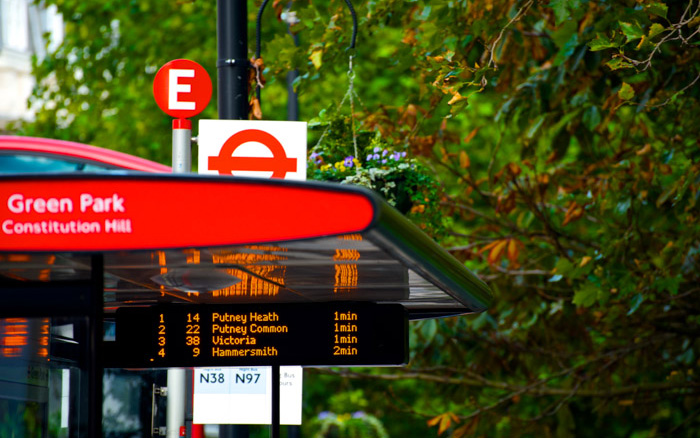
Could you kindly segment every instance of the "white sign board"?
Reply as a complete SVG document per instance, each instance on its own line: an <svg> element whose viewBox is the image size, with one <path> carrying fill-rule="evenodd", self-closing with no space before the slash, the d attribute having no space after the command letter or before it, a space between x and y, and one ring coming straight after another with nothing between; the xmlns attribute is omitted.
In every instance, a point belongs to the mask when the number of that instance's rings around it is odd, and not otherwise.
<svg viewBox="0 0 700 438"><path fill-rule="evenodd" d="M279 121L217 120L200 120L198 138L198 174L227 175L268 178L277 178L299 180L306 180L307 122Z"/></svg>
<svg viewBox="0 0 700 438"><path fill-rule="evenodd" d="M232 368L195 368L194 376L193 423L198 424L271 424L271 367L246 367ZM300 425L302 417L302 402L303 368L296 366L281 366L280 371L280 423L284 425Z"/></svg>

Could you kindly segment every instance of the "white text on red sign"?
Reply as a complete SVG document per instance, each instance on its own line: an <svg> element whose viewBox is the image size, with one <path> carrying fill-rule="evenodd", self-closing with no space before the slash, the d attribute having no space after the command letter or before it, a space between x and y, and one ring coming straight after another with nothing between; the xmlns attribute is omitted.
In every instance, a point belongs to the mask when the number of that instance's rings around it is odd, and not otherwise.
<svg viewBox="0 0 700 438"><path fill-rule="evenodd" d="M168 108L171 110L196 110L196 105L194 101L182 101L178 99L178 94L183 93L191 93L191 84L179 83L178 79L182 77L187 78L193 78L196 72L192 69L169 69Z"/></svg>
<svg viewBox="0 0 700 438"><path fill-rule="evenodd" d="M16 215L29 214L53 214L72 213L77 204L81 213L126 213L125 201L123 197L116 193L108 197L95 196L89 193L81 193L76 200L68 197L55 198L28 197L20 193L14 193L7 198L7 207L9 212ZM116 218L107 218L101 221L87 220L52 220L49 216L47 220L24 222L8 218L2 221L0 228L5 235L39 234L80 234L113 233L132 233L132 223L130 219Z"/></svg>

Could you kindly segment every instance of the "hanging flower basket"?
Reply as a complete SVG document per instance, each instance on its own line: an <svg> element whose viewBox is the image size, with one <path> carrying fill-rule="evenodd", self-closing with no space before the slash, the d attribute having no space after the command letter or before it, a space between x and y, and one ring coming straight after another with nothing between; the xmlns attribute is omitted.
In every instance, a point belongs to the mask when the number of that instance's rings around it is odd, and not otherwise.
<svg viewBox="0 0 700 438"><path fill-rule="evenodd" d="M337 117L310 124L311 127L321 127L325 128L319 142L311 150L308 163L308 175L309 179L335 182L363 186L373 190L379 194L391 205L434 234L439 234L443 227L437 209L439 202L439 187L432 173L415 158L409 156L405 147L396 147L384 140L378 132L361 131L355 134L355 143L348 118ZM354 156L355 149L359 152L359 157Z"/></svg>

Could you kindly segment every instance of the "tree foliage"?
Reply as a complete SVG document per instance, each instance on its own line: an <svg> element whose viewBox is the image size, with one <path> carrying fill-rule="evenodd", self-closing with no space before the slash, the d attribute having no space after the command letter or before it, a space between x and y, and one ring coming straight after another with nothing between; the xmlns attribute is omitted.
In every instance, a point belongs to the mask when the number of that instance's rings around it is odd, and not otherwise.
<svg viewBox="0 0 700 438"><path fill-rule="evenodd" d="M280 20L287 2L276 2L264 13L262 54L266 67L261 109L263 118L284 119L284 74L297 68L302 119L319 121L310 143L314 145L331 120L345 119L392 151L405 152L429 168L441 187L434 201L442 213L422 219L426 229L448 230L440 242L492 285L497 300L488 312L475 316L426 321L413 325L410 366L397 370L337 372L346 386L363 387L369 381L392 396L373 399L377 412L417 419L436 436L698 436L700 432L700 305L700 232L698 204L700 177L700 127L695 118L700 111L700 2L692 1L633 0L586 2L579 0L455 0L442 2L383 0L355 2L360 28L356 51L348 51L352 22L343 0L292 2L298 22L291 27L298 45ZM66 40L57 52L35 66L39 81L34 100L42 106L35 122L22 128L25 133L80 140L167 162L170 119L159 112L149 93L155 69L172 58L187 57L204 64L215 77L214 2L131 2L54 0L67 22ZM321 143L317 152L355 157L352 135L330 135L337 143ZM348 91L349 55L353 55L354 108L342 100ZM390 433L410 434L399 422L384 422ZM251 24L259 3L250 3ZM203 116L214 117L214 104ZM420 208L411 212L421 222Z"/></svg>

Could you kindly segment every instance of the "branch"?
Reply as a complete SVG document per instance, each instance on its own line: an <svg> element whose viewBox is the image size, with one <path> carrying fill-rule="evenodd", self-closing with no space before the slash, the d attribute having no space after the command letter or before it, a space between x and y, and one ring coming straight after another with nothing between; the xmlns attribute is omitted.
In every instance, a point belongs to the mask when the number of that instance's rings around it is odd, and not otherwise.
<svg viewBox="0 0 700 438"><path fill-rule="evenodd" d="M521 187L518 182L517 178L513 178L512 181L517 191L533 213L542 223L545 229L552 240L560 255L570 261L572 261L571 257L562 245L559 238L563 237L561 232L557 230L551 222L549 216L542 211L536 201L530 196L530 192Z"/></svg>
<svg viewBox="0 0 700 438"><path fill-rule="evenodd" d="M684 37L682 33L682 28L687 25L689 25L700 13L700 2L698 3L698 7L688 16L694 1L691 0L685 10L678 23L671 24L670 28L663 32L668 32L659 42L655 44L654 48L646 59L642 60L642 61L627 57L623 54L620 54L621 57L636 67L642 67L641 71L647 70L651 65L652 60L655 55L660 49L662 45L670 41L676 41L680 40L683 44L689 44L689 40L699 33L700 29L696 30L690 35L688 37ZM666 105L665 104L659 105L660 106Z"/></svg>
<svg viewBox="0 0 700 438"><path fill-rule="evenodd" d="M496 270L503 274L510 276L552 276L552 271L534 269L530 270L509 270L497 265L492 265L491 267ZM501 276L503 275L498 274L494 275L482 275L482 279L485 281L492 281L503 277Z"/></svg>
<svg viewBox="0 0 700 438"><path fill-rule="evenodd" d="M560 370L550 376L526 385L514 385L503 381L488 379L479 374L467 369L459 369L444 367L421 369L413 371L394 374L374 374L364 373L347 370L337 371L329 369L318 369L319 373L330 374L348 378L373 379L388 381L397 381L413 379L443 384L476 387L486 387L509 391L508 395L501 398L494 404L480 411L491 409L516 395L525 394L533 396L554 396L573 397L571 388L547 386L549 382L581 371L592 364L605 361L599 369L592 373L588 373L586 378L578 378L579 382L591 379L629 353L660 343L664 343L675 337L674 335L665 335L642 342L606 352L583 363ZM579 389L580 384L574 385L577 396L591 398L612 398L650 392L689 391L693 394L700 391L700 382L667 382L654 382L600 389ZM445 370L468 376L448 376L444 375ZM440 374L432 374L437 370Z"/></svg>
<svg viewBox="0 0 700 438"><path fill-rule="evenodd" d="M489 387L506 390L513 391L513 394L509 394L508 399L515 395L526 393L535 396L565 396L570 394L571 389L546 386L540 387L540 381L530 385L522 386L514 386L506 383L483 379L471 379L460 377L448 377L416 372L410 372L398 374L374 374L351 371L337 371L319 368L317 371L324 374L336 375L342 377L358 379L372 379L388 381L397 381L413 379L443 384L476 387ZM604 389L584 389L577 392L577 396L591 398L611 398L648 392L688 391L693 394L700 392L700 382L686 382L652 382L644 384L615 387L611 387Z"/></svg>
<svg viewBox="0 0 700 438"><path fill-rule="evenodd" d="M700 72L695 78L693 81L683 88L675 93L670 97L663 102L659 104L653 105L646 105L645 103L644 107L653 108L657 108L662 107L670 103L673 98L683 92L695 85L695 83L699 81L700 79Z"/></svg>
<svg viewBox="0 0 700 438"><path fill-rule="evenodd" d="M488 48L490 55L488 66L491 67L492 65L495 70L499 69L498 68L494 55L495 50L497 45L502 38L506 30L514 23L520 20L534 3L534 0L529 0L523 7L519 9L515 16L502 28L498 36L494 41Z"/></svg>

